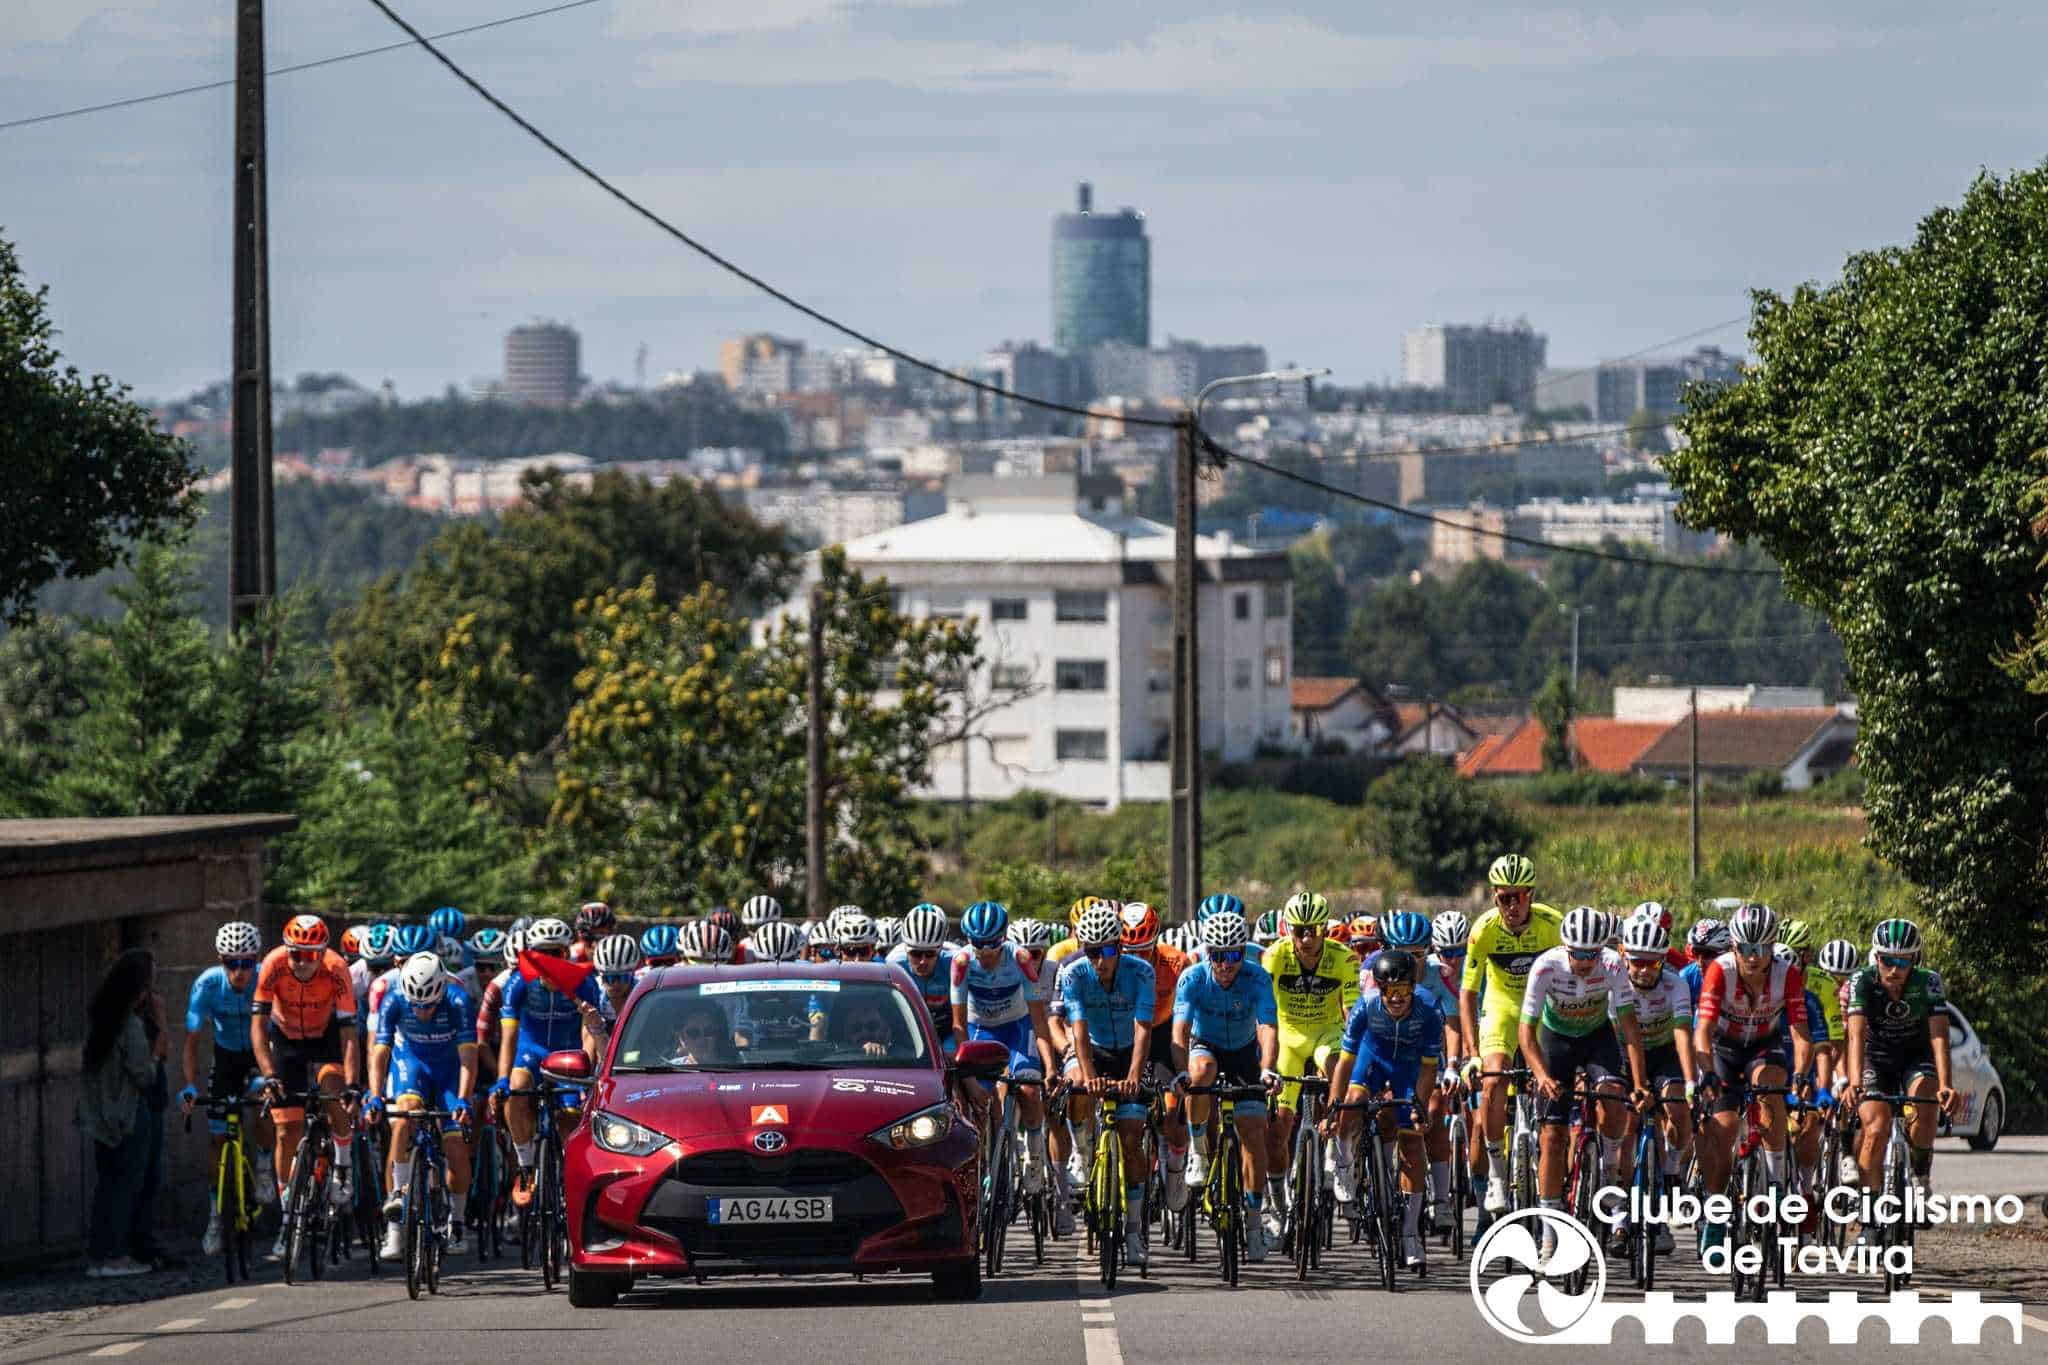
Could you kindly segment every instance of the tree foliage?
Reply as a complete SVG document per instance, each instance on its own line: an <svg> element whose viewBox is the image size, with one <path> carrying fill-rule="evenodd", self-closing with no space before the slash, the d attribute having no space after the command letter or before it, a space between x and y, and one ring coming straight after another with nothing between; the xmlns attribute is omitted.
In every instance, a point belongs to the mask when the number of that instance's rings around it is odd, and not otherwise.
<svg viewBox="0 0 2048 1365"><path fill-rule="evenodd" d="M1542 747L1542 762L1545 773L1569 772L1576 764L1571 738L1571 728L1578 708L1568 672L1562 667L1554 668L1533 699L1532 712L1545 729Z"/></svg>
<svg viewBox="0 0 2048 1365"><path fill-rule="evenodd" d="M46 313L47 287L32 289L24 282L14 247L0 237L0 510L0 619L17 623L30 613L36 592L55 579L89 577L125 558L134 539L159 539L189 524L195 512L187 496L197 473L183 444L156 428L147 411L127 398L128 390L103 374L84 378L75 367L63 367L53 341L55 330Z"/></svg>
<svg viewBox="0 0 2048 1365"><path fill-rule="evenodd" d="M1435 758L1418 756L1407 759L1373 783L1367 794L1367 826L1374 851L1388 856L1413 879L1417 890L1427 894L1458 894L1471 889L1499 853L1526 843L1529 832L1483 785L1458 778L1449 765Z"/></svg>
<svg viewBox="0 0 2048 1365"><path fill-rule="evenodd" d="M2041 743L2041 709L2009 667L2010 650L2031 628L2044 580L2022 500L2048 436L2048 296L2038 284L2048 253L2048 167L2004 177L1980 176L1959 205L1931 212L1910 244L1852 255L1837 283L1754 295L1751 345L1759 360L1737 385L1689 393L1682 425L1690 445L1666 460L1688 520L1761 544L1783 565L1787 592L1833 622L1861 708L1860 753L1873 848L1922 887L1926 906L1968 952L2038 964L2048 915L2039 892L2048 875L2048 744Z"/></svg>

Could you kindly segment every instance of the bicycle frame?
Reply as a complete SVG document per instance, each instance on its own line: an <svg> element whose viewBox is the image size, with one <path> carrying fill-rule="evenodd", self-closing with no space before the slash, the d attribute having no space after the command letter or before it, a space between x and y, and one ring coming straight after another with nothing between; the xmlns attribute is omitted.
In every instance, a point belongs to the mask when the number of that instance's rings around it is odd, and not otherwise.
<svg viewBox="0 0 2048 1365"><path fill-rule="evenodd" d="M1236 1102L1264 1100L1268 1096L1264 1086L1233 1086L1219 1082L1204 1086L1189 1086L1182 1092L1188 1096L1209 1095L1216 1101L1215 1151L1202 1194L1203 1211L1217 1232L1222 1276L1233 1288L1239 1283L1239 1268L1245 1236L1243 1194L1243 1153L1235 1122ZM1195 1259L1195 1238L1191 1235L1187 1238L1189 1259Z"/></svg>
<svg viewBox="0 0 2048 1365"><path fill-rule="evenodd" d="M226 1282L249 1279L250 1244L254 1220L254 1171L245 1147L243 1108L252 1101L246 1096L205 1096L195 1099L195 1106L203 1105L210 1120L218 1117L226 1128L216 1157L213 1208L221 1222L222 1250ZM185 1115L185 1130L191 1129L191 1113Z"/></svg>
<svg viewBox="0 0 2048 1365"><path fill-rule="evenodd" d="M447 1201L447 1169L441 1122L456 1117L453 1111L424 1108L393 1112L412 1124L411 1178L404 1193L402 1250L409 1298L418 1300L421 1289L437 1295L440 1264L444 1249L439 1205Z"/></svg>

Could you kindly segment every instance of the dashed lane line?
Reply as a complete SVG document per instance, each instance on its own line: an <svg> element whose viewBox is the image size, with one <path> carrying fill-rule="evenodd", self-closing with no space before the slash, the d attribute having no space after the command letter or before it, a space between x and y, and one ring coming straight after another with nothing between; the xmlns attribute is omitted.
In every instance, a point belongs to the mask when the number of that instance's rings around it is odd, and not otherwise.
<svg viewBox="0 0 2048 1365"><path fill-rule="evenodd" d="M254 1304L256 1300L252 1297L233 1297L220 1301L212 1306L217 1310L233 1310L245 1308Z"/></svg>
<svg viewBox="0 0 2048 1365"><path fill-rule="evenodd" d="M111 1343L94 1350L88 1354L95 1357L111 1357L124 1355L134 1351L142 1346L144 1342L140 1340Z"/></svg>
<svg viewBox="0 0 2048 1365"><path fill-rule="evenodd" d="M1080 1310L1085 1360L1086 1365L1122 1365L1123 1359L1116 1327L1112 1300L1102 1297L1095 1280L1094 1266L1082 1257L1085 1237L1077 1235L1073 1240L1075 1251L1075 1277L1079 1293L1077 1303Z"/></svg>
<svg viewBox="0 0 2048 1365"><path fill-rule="evenodd" d="M160 1332L167 1332L182 1331L198 1326L203 1322L203 1318L191 1317L175 1319L163 1323L153 1330Z"/></svg>

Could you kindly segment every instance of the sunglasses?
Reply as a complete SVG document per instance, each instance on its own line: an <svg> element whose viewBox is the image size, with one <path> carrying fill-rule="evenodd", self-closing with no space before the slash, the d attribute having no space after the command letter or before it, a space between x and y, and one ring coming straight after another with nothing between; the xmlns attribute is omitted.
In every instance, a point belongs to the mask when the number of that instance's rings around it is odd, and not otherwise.
<svg viewBox="0 0 2048 1365"><path fill-rule="evenodd" d="M1003 938L996 938L985 940L976 939L970 941L972 947L977 951L983 952L996 950L1004 946L1007 940Z"/></svg>
<svg viewBox="0 0 2048 1365"><path fill-rule="evenodd" d="M257 958L239 957L238 958L221 958L222 967L229 972L254 970L258 965Z"/></svg>
<svg viewBox="0 0 2048 1365"><path fill-rule="evenodd" d="M1226 965L1241 963L1246 955L1243 949L1223 950L1210 949L1208 953L1208 958L1213 964Z"/></svg>
<svg viewBox="0 0 2048 1365"><path fill-rule="evenodd" d="M1437 955L1440 959L1448 961L1455 961L1464 959L1467 955L1467 951L1463 946L1454 948L1441 948L1436 950Z"/></svg>
<svg viewBox="0 0 2048 1365"><path fill-rule="evenodd" d="M1739 956L1746 958L1754 958L1766 956L1770 951L1769 947L1765 945L1743 944L1736 946L1736 951Z"/></svg>
<svg viewBox="0 0 2048 1365"><path fill-rule="evenodd" d="M607 973L602 976L603 984L607 987L613 987L628 986L634 983L635 977L632 973Z"/></svg>
<svg viewBox="0 0 2048 1365"><path fill-rule="evenodd" d="M935 949L909 949L906 953L907 957L914 961L934 961L939 955L939 951Z"/></svg>
<svg viewBox="0 0 2048 1365"><path fill-rule="evenodd" d="M1495 896L1496 902L1511 902L1531 899L1533 893L1527 889L1502 889L1496 891Z"/></svg>
<svg viewBox="0 0 2048 1365"><path fill-rule="evenodd" d="M1321 925L1308 924L1310 925L1294 925L1290 929L1291 936L1298 939L1312 938L1321 936L1324 931Z"/></svg>
<svg viewBox="0 0 2048 1365"><path fill-rule="evenodd" d="M1114 958L1120 955L1121 949L1120 945L1115 943L1085 945L1083 951L1089 959Z"/></svg>
<svg viewBox="0 0 2048 1365"><path fill-rule="evenodd" d="M1887 968L1902 970L1911 968L1914 964L1914 960L1908 957L1888 955L1879 955L1878 960L1881 965Z"/></svg>
<svg viewBox="0 0 2048 1365"><path fill-rule="evenodd" d="M851 960L868 960L872 958L875 951L873 947L865 946L844 947L840 951L841 957Z"/></svg>
<svg viewBox="0 0 2048 1365"><path fill-rule="evenodd" d="M291 960L296 964L317 962L324 957L326 949L309 949L293 947L289 951Z"/></svg>
<svg viewBox="0 0 2048 1365"><path fill-rule="evenodd" d="M1601 955L1603 950L1599 948L1591 949L1568 949L1569 955L1572 960L1584 962L1597 960Z"/></svg>

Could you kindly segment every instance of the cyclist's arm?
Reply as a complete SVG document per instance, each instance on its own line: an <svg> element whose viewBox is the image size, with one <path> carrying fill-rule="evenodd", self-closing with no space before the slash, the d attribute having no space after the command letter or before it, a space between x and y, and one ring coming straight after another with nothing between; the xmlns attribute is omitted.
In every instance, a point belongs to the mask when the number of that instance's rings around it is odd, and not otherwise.
<svg viewBox="0 0 2048 1365"><path fill-rule="evenodd" d="M1648 1080L1646 1054L1640 1025L1631 1007L1618 1012L1618 1023L1625 1043L1630 1066L1634 1079L1633 1083L1636 1089L1646 1088Z"/></svg>
<svg viewBox="0 0 2048 1365"><path fill-rule="evenodd" d="M1524 1066L1530 1069L1537 1085L1547 1085L1553 1082L1544 1064L1536 1025L1525 1017L1518 1023L1518 1040Z"/></svg>
<svg viewBox="0 0 2048 1365"><path fill-rule="evenodd" d="M458 1056L460 1064L460 1070L457 1093L460 1098L469 1099L474 1093L477 1074L479 1052L475 1042L463 1042L458 1044Z"/></svg>
<svg viewBox="0 0 2048 1365"><path fill-rule="evenodd" d="M184 1078L187 1086L197 1088L198 1075L200 1031L188 1028L182 1046L181 1058Z"/></svg>
<svg viewBox="0 0 2048 1365"><path fill-rule="evenodd" d="M1071 1038L1082 1088L1091 1087L1096 1078L1092 1055L1093 1050L1089 1043L1087 1022L1084 1014L1072 1021Z"/></svg>
<svg viewBox="0 0 2048 1365"><path fill-rule="evenodd" d="M389 1064L393 1049L391 1043L380 1041L373 1044L370 1050L369 1073L369 1090L371 1094L381 1096L385 1092L389 1069Z"/></svg>
<svg viewBox="0 0 2048 1365"><path fill-rule="evenodd" d="M1860 1013L1846 1014L1844 1022L1847 1037L1844 1082L1844 1092L1860 1087L1866 1043L1867 1019Z"/></svg>
<svg viewBox="0 0 2048 1365"><path fill-rule="evenodd" d="M517 1050L518 1022L516 1017L501 1017L500 1024L499 1068L498 1074L502 1081L508 1082L513 1072L513 1065Z"/></svg>
<svg viewBox="0 0 2048 1365"><path fill-rule="evenodd" d="M266 1003L256 1007L251 1017L251 1043L258 1070L267 1079L275 1079L277 1069L270 1044L269 1031L267 1023L269 1007Z"/></svg>
<svg viewBox="0 0 2048 1365"><path fill-rule="evenodd" d="M1935 1062L1937 1087L1941 1090L1952 1090L1950 1034L1946 1012L1938 1007L1928 1017L1930 1043Z"/></svg>
<svg viewBox="0 0 2048 1365"><path fill-rule="evenodd" d="M1349 1089L1356 1059L1354 1053L1347 1049L1340 1052L1336 1060L1336 1072L1332 1079L1329 1103L1332 1111L1338 1106L1344 1103ZM1333 1111L1331 1117L1334 1122L1335 1115Z"/></svg>
<svg viewBox="0 0 2048 1365"><path fill-rule="evenodd" d="M1480 1036L1478 1018L1478 993L1470 984L1461 986L1458 999L1458 1014L1462 1035L1473 1040L1475 1050Z"/></svg>
<svg viewBox="0 0 2048 1365"><path fill-rule="evenodd" d="M1420 1097L1428 1096L1435 1087L1438 1069L1438 1059L1426 1056L1420 1065L1414 1091L1405 1098L1418 1105L1412 1116L1416 1121L1416 1128L1421 1128L1427 1121Z"/></svg>
<svg viewBox="0 0 2048 1365"><path fill-rule="evenodd" d="M1256 1025L1256 1035L1259 1048L1261 1069L1270 1071L1276 1066L1278 1051L1278 1030L1275 1024L1262 1021Z"/></svg>
<svg viewBox="0 0 2048 1365"><path fill-rule="evenodd" d="M343 1070L345 1086L355 1087L361 1084L363 1061L359 1031L352 1017L342 1017L338 1023L343 1050Z"/></svg>
<svg viewBox="0 0 2048 1365"><path fill-rule="evenodd" d="M1139 1013L1134 1023L1132 1054L1129 1071L1125 1078L1133 1087L1141 1084L1144 1079L1148 1065L1153 1028L1149 1009Z"/></svg>

